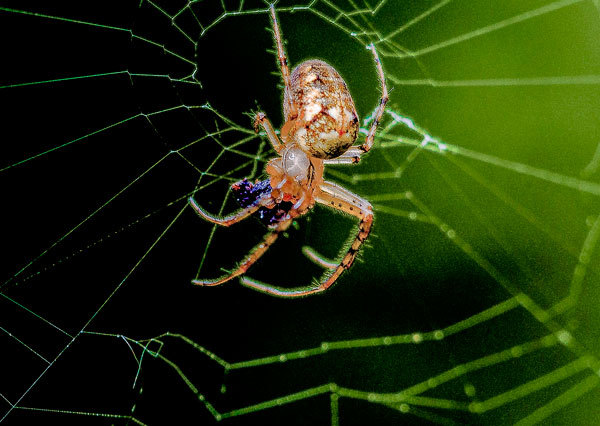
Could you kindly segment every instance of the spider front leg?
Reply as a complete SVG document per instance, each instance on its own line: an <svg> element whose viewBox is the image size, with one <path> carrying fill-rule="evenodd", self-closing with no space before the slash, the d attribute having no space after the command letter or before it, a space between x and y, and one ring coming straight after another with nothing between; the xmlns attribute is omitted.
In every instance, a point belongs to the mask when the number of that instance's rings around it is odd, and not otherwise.
<svg viewBox="0 0 600 426"><path fill-rule="evenodd" d="M275 11L274 4L270 4L269 9L271 19L278 53L278 60L284 85L284 92L291 92L291 81L287 58L283 45L282 37ZM290 116L295 116L297 115L295 107L290 97L284 96L284 102L288 103L284 106L284 110L288 111Z"/></svg>
<svg viewBox="0 0 600 426"><path fill-rule="evenodd" d="M270 121L263 112L257 112L254 124L255 129L258 133L258 126L261 126L265 132L274 150L279 153L283 147L283 145L280 141Z"/></svg>
<svg viewBox="0 0 600 426"><path fill-rule="evenodd" d="M259 199L259 201L230 215L221 217L209 213L201 207L197 203L193 197L188 198L189 203L199 216L212 223L227 227L243 220L258 210L262 206L267 206L273 201L269 199Z"/></svg>
<svg viewBox="0 0 600 426"><path fill-rule="evenodd" d="M282 38L277 19L275 11L274 4L269 4L269 10L272 22L278 53L278 58L280 65L281 70L284 83L286 88L290 86L290 75L289 68L287 62L287 57L283 45Z"/></svg>
<svg viewBox="0 0 600 426"><path fill-rule="evenodd" d="M245 273L268 249L277 239L280 233L284 232L291 224L292 220L287 220L282 222L271 232L266 235L263 242L254 247L234 271L229 274L216 279L196 279L192 280L193 284L204 286L214 286L222 284L232 279Z"/></svg>
<svg viewBox="0 0 600 426"><path fill-rule="evenodd" d="M370 44L367 48L372 51L376 65L378 74L380 80L382 93L377 110L376 109L375 115L367 136L364 143L358 147L364 153L369 151L372 147L376 131L385 109L386 104L389 98L388 92L386 86L384 73L382 67L381 62L373 44Z"/></svg>
<svg viewBox="0 0 600 426"><path fill-rule="evenodd" d="M322 292L332 286L340 275L351 266L361 246L368 236L370 232L373 220L372 206L368 201L331 182L324 182L315 195L316 201L320 203L349 214L360 219L358 233L352 242L347 252L337 265L328 265L324 262L323 266L329 270L317 285L305 287L288 289L269 285L247 277L241 277L240 281L243 285L274 296L285 297L301 297Z"/></svg>
<svg viewBox="0 0 600 426"><path fill-rule="evenodd" d="M342 165L355 164L359 162L362 154L364 154L372 148L374 142L374 138L380 121L383 115L389 97L385 81L385 78L379 57L372 43L368 47L373 53L381 85L382 95L380 99L379 104L374 114L373 120L364 143L362 145L352 146L345 152L339 156L332 159L323 160L325 165Z"/></svg>

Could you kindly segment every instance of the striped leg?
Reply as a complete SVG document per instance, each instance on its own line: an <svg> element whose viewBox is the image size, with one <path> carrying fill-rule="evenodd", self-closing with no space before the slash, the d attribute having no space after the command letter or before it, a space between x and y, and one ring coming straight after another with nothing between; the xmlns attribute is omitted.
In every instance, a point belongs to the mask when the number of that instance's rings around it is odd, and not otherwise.
<svg viewBox="0 0 600 426"><path fill-rule="evenodd" d="M275 230L267 234L262 242L253 248L242 262L238 266L234 271L229 274L216 279L197 279L191 280L193 284L204 286L214 286L222 284L232 279L245 273L269 248L277 239L280 233L286 230L291 224L292 220L288 220L280 223Z"/></svg>
<svg viewBox="0 0 600 426"><path fill-rule="evenodd" d="M290 74L287 57L283 46L282 35L278 23L275 11L274 4L270 4L269 11L272 23L276 44L277 45L278 59L284 85L284 93L290 93L291 89L291 83ZM290 98L284 96L284 103L287 99L287 105L284 106L284 110L288 111L288 115L292 116L296 116L295 107Z"/></svg>
<svg viewBox="0 0 600 426"><path fill-rule="evenodd" d="M263 112L258 112L256 115L254 125L256 131L258 132L258 126L261 126L265 132L274 150L279 153L283 147L283 145L280 141L270 121Z"/></svg>
<svg viewBox="0 0 600 426"><path fill-rule="evenodd" d="M375 113L372 124L370 128L364 144L359 147L364 152L368 152L372 148L376 131L385 109L386 104L389 98L388 91L386 86L384 73L382 67L381 62L373 44L369 44L368 49L372 51L376 65L378 74L380 80L382 93L378 107Z"/></svg>
<svg viewBox="0 0 600 426"><path fill-rule="evenodd" d="M347 252L337 266L328 266L329 271L318 285L291 289L271 286L248 277L242 277L240 280L243 285L268 294L281 297L300 297L322 292L332 286L340 275L346 270L350 268L361 246L368 236L370 232L373 220L372 207L370 203L338 185L329 182L325 182L320 186L320 190L316 197L317 202L347 213L360 219L358 233L352 242Z"/></svg>
<svg viewBox="0 0 600 426"><path fill-rule="evenodd" d="M272 198L264 196L266 197L259 197L249 206L227 216L217 216L208 212L197 203L193 197L189 197L188 201L190 205L199 216L212 223L222 226L228 227L243 220L254 213L262 206L267 207L272 206L273 202Z"/></svg>

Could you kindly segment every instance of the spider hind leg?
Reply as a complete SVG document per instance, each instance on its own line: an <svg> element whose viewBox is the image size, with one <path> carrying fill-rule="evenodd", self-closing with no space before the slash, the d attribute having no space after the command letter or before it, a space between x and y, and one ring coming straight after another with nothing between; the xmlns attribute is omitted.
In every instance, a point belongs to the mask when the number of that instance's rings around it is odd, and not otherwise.
<svg viewBox="0 0 600 426"><path fill-rule="evenodd" d="M357 235L351 239L345 254L339 262L334 264L323 258L311 249L303 249L304 253L316 263L327 269L320 281L310 286L294 288L284 288L269 285L245 276L241 277L240 281L244 286L275 296L289 298L301 297L323 292L333 285L341 274L351 266L360 248L369 235L372 226L373 218L372 207L370 203L337 184L325 181L320 187L320 191L315 197L317 202L341 211L360 219Z"/></svg>
<svg viewBox="0 0 600 426"><path fill-rule="evenodd" d="M236 267L234 271L229 274L216 279L195 279L191 282L196 285L207 286L217 286L245 273L256 261L260 259L263 255L277 239L280 233L284 232L290 225L292 221L288 220L282 222L272 231L267 234L262 242L254 247L240 264Z"/></svg>
<svg viewBox="0 0 600 426"><path fill-rule="evenodd" d="M316 264L324 268L333 270L337 267L337 263L325 257L316 251L312 248L308 246L304 246L302 249L302 253L309 259Z"/></svg>

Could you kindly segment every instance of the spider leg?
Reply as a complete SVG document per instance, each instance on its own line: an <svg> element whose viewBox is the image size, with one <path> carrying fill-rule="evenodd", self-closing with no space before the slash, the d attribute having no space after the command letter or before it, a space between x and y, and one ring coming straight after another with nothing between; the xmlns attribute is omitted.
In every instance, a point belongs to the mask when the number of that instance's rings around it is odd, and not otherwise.
<svg viewBox="0 0 600 426"><path fill-rule="evenodd" d="M188 198L189 203L199 216L208 221L223 226L228 227L236 223L241 221L249 216L259 209L262 206L269 206L267 205L273 201L269 198L262 198L257 202L230 215L221 217L209 213L197 204L197 203L193 197Z"/></svg>
<svg viewBox="0 0 600 426"><path fill-rule="evenodd" d="M283 147L283 145L280 141L270 121L263 112L258 112L255 119L254 126L256 131L258 131L258 126L261 126L265 132L274 150L279 153Z"/></svg>
<svg viewBox="0 0 600 426"><path fill-rule="evenodd" d="M288 68L287 57L283 45L282 38L277 19L275 11L274 4L270 4L269 9L273 27L278 53L278 58L279 62L285 89L286 92L290 90L291 84L289 66ZM295 110L290 98L288 102L288 111Z"/></svg>
<svg viewBox="0 0 600 426"><path fill-rule="evenodd" d="M214 286L219 285L245 273L269 248L277 239L280 233L286 230L292 222L292 220L287 220L282 222L271 232L266 235L262 243L259 244L252 249L246 257L237 267L234 271L229 274L216 279L197 279L191 280L193 284L204 286Z"/></svg>
<svg viewBox="0 0 600 426"><path fill-rule="evenodd" d="M362 154L366 153L372 148L375 134L389 98L383 71L379 57L372 43L368 47L373 53L382 89L382 95L372 123L364 143L361 145L350 147L346 152L335 158L331 159L327 159L323 161L325 165L341 165L355 164L359 162Z"/></svg>
<svg viewBox="0 0 600 426"><path fill-rule="evenodd" d="M317 252L309 246L303 246L302 249L303 254L312 261L316 264L326 269L334 269L337 267L337 263L326 258Z"/></svg>
<svg viewBox="0 0 600 426"><path fill-rule="evenodd" d="M360 146L351 146L348 150L336 158L323 160L324 165L355 164L360 161L360 156L366 152Z"/></svg>
<svg viewBox="0 0 600 426"><path fill-rule="evenodd" d="M325 265L329 270L319 283L313 286L286 289L269 285L247 277L241 277L240 281L243 285L268 294L281 297L301 297L325 291L332 286L340 275L352 265L359 249L370 233L373 220L372 206L369 202L340 186L330 182L324 182L320 187L315 196L316 201L320 203L342 211L360 219L358 233L351 243L346 254L337 265Z"/></svg>
<svg viewBox="0 0 600 426"><path fill-rule="evenodd" d="M378 74L381 84L382 93L377 110L376 110L374 118L364 143L359 146L363 153L369 151L372 147L376 130L384 112L386 104L389 98L381 62L373 44L370 44L368 47L372 52L374 56L374 60L376 64Z"/></svg>

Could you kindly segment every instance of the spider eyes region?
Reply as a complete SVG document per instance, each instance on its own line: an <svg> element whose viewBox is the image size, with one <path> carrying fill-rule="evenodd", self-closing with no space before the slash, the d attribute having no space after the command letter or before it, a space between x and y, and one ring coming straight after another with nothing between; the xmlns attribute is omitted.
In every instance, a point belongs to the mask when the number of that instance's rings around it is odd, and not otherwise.
<svg viewBox="0 0 600 426"><path fill-rule="evenodd" d="M283 167L287 175L294 178L296 181L300 182L310 177L306 174L310 168L311 164L310 160L306 154L301 149L296 147L286 150L283 156Z"/></svg>
<svg viewBox="0 0 600 426"><path fill-rule="evenodd" d="M249 253L231 273L216 279L193 279L194 284L205 286L219 285L240 276L240 282L250 288L278 297L301 297L325 291L334 284L339 276L351 266L360 248L370 233L373 220L372 206L368 201L335 183L323 180L324 166L330 164L350 165L358 163L362 155L371 149L378 124L383 115L388 95L381 63L373 45L367 47L372 51L381 85L382 95L364 144L357 146L352 146L358 135L358 118L354 104L344 81L334 68L319 60L304 61L290 74L274 8L271 4L269 9L274 31L279 63L284 84L284 97L283 106L285 121L279 136L263 111L256 114L255 129L261 127L278 156L270 160L265 168L268 179L252 183L245 178L231 186L232 193L242 209L228 216L220 217L207 213L191 196L189 202L198 215L210 222L223 226L230 226L256 213L259 220L271 230ZM316 261L327 270L318 284L306 287L284 288L268 285L244 276L247 271L291 224L294 219L310 211L317 202L350 215L359 220L358 233L350 240L348 249L337 265ZM313 251L309 250L311 260L319 259Z"/></svg>

